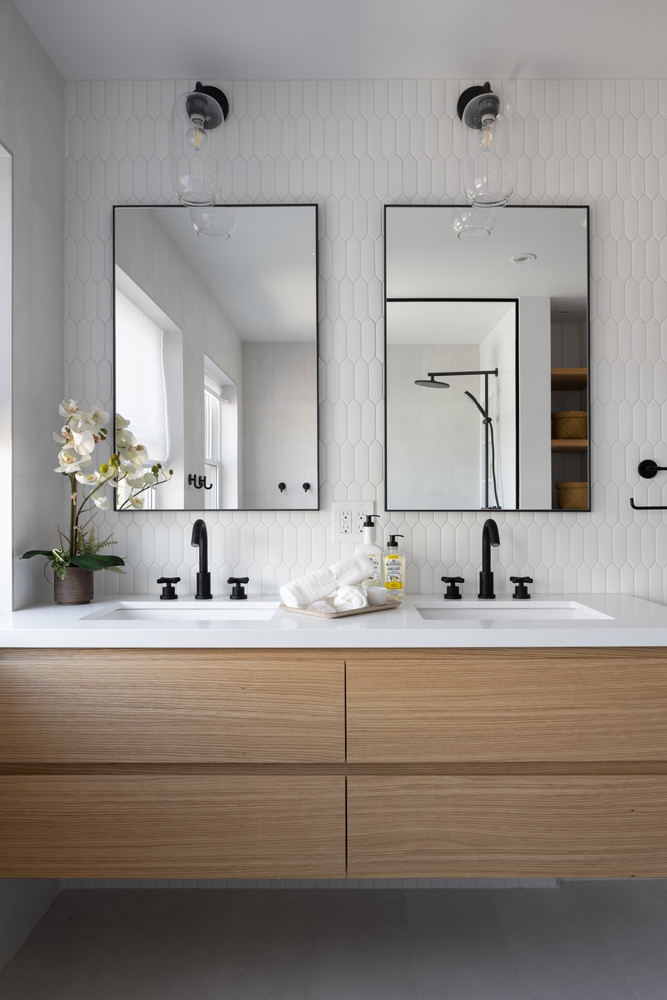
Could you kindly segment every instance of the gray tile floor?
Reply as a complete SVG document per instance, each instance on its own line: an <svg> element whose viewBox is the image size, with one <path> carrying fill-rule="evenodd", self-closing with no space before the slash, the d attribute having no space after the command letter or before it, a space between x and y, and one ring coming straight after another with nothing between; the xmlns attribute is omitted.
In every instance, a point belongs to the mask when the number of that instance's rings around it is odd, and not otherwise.
<svg viewBox="0 0 667 1000"><path fill-rule="evenodd" d="M667 996L667 889L660 882L573 882L553 890L71 890L63 891L0 977L1 1000L416 1000L665 1000Z"/></svg>

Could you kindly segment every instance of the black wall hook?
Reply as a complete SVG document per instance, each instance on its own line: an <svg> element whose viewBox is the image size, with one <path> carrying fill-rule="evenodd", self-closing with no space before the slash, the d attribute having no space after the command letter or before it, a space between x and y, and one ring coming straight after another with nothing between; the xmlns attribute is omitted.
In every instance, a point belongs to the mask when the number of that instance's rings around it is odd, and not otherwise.
<svg viewBox="0 0 667 1000"><path fill-rule="evenodd" d="M207 480L205 476L198 476L198 477L194 474L189 474L188 479L188 485L192 486L196 489L205 488L203 489L209 490L213 488L213 484L207 485Z"/></svg>
<svg viewBox="0 0 667 1000"><path fill-rule="evenodd" d="M286 489L286 485L283 481L278 484L278 488L282 494Z"/></svg>
<svg viewBox="0 0 667 1000"><path fill-rule="evenodd" d="M302 484L302 487L305 492L308 492L311 488L311 484L307 482L306 482Z"/></svg>

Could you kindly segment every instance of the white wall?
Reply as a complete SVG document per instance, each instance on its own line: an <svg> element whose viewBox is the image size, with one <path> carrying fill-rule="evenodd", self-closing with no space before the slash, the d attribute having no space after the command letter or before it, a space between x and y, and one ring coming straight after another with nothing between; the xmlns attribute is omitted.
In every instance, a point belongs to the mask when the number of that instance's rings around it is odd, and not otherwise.
<svg viewBox="0 0 667 1000"><path fill-rule="evenodd" d="M222 83L232 106L226 129L225 199L240 202L320 202L321 512L207 514L213 542L214 590L220 592L229 573L250 575L252 592L271 591L292 575L318 567L341 551L330 539L332 498L383 500L382 282L383 278L382 203L438 204L460 198L459 160L465 141L455 102L469 80L300 81ZM664 514L632 512L628 497L667 496L667 484L640 485L636 470L640 455L665 456L663 416L667 402L667 281L660 262L667 246L667 174L660 169L666 153L667 81L495 81L517 109L524 152L519 158L515 203L591 205L593 511L589 513L503 513L498 516L501 537L497 581L523 569L535 578L537 592L621 590L662 601L667 597L667 524ZM110 384L111 290L110 228L112 203L173 202L166 168L168 121L175 95L188 89L192 81L68 83L66 103L68 143L66 264L69 295L65 334L69 391L75 398ZM432 592L444 570L457 570L471 587L480 564L482 514L392 514L392 530L406 534L408 591ZM140 536L137 515L109 517L129 564L126 577L107 574L96 589L145 591L163 568L192 581L197 553L182 544L192 520L189 516L142 516Z"/></svg>
<svg viewBox="0 0 667 1000"><path fill-rule="evenodd" d="M516 506L517 418L516 397L516 313L512 310L501 318L481 343L479 355L481 369L488 370L498 369L498 377L489 376L489 412L493 420L496 454L495 471L500 507L511 509ZM489 485L489 501L492 506L496 502L491 479ZM484 441L484 425L479 433ZM483 406L483 398L478 397Z"/></svg>
<svg viewBox="0 0 667 1000"><path fill-rule="evenodd" d="M62 322L63 310L63 204L64 176L62 126L63 110L63 83L38 42L9 0L0 0L0 141L13 155L13 448L13 520L15 557L28 548L51 547L55 541L55 524L65 513L63 479L54 474L56 452L51 433L59 427L58 407L64 388L56 374L63 364ZM40 561L20 562L14 558L14 605L19 608L49 594Z"/></svg>
<svg viewBox="0 0 667 1000"><path fill-rule="evenodd" d="M480 366L479 345L409 345L389 344L387 352L387 395L390 402L387 424L390 477L386 486L391 508L399 510L427 507L432 509L477 508L480 502L480 422L470 401L464 394L465 389L479 395L480 378L476 376L449 379L450 389L432 389L415 386L415 380L424 379L429 371L477 370Z"/></svg>
<svg viewBox="0 0 667 1000"><path fill-rule="evenodd" d="M12 396L13 456L13 549L15 557L29 547L48 547L54 543L55 523L62 518L66 507L62 480L53 471L56 453L50 432L58 428L58 406L64 390L59 374L63 364L62 320L63 314L63 237L64 145L62 136L63 104L63 83L39 43L9 0L0 0L0 141L13 155L12 345L13 349ZM0 967L8 960L59 889L55 880L0 880ZM14 557L14 604L18 608L49 594L40 561L20 562ZM4 381L0 409L3 413L1 429L7 435L7 385ZM4 579L11 579L12 563L4 559L0 569ZM7 476L1 477L0 488L8 489ZM2 347L2 359L7 360L6 339ZM1 447L6 456L7 440Z"/></svg>
<svg viewBox="0 0 667 1000"><path fill-rule="evenodd" d="M318 472L317 444L313 430L317 423L316 383L316 348L314 344L290 342L274 343L243 341L243 498L245 507L260 509L306 507L315 507ZM303 482L309 482L314 489L306 492L302 489ZM276 485L283 481L287 488L282 494Z"/></svg>

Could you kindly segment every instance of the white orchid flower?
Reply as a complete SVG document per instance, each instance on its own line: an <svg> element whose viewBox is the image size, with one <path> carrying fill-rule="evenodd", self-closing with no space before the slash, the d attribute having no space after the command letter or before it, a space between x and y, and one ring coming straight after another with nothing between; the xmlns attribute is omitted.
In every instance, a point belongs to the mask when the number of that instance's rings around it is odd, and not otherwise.
<svg viewBox="0 0 667 1000"><path fill-rule="evenodd" d="M158 480L154 474L149 472L143 476L143 484L150 487L156 484Z"/></svg>
<svg viewBox="0 0 667 1000"><path fill-rule="evenodd" d="M98 428L107 424L111 415L108 412L97 406L94 406L90 411L88 415L92 423L96 425Z"/></svg>
<svg viewBox="0 0 667 1000"><path fill-rule="evenodd" d="M105 496L99 496L95 495L97 496L93 496L93 501L95 505L98 509L105 510L110 509L110 505L109 498Z"/></svg>
<svg viewBox="0 0 667 1000"><path fill-rule="evenodd" d="M127 480L127 484L133 489L142 489L145 485L143 477L139 478L128 475Z"/></svg>
<svg viewBox="0 0 667 1000"><path fill-rule="evenodd" d="M89 456L85 455L81 456L72 448L68 447L60 450L58 454L58 458L61 468L54 471L75 472L90 464L92 460Z"/></svg>
<svg viewBox="0 0 667 1000"><path fill-rule="evenodd" d="M72 433L70 429L66 424L61 429L60 434L53 432L53 438L57 443L66 444L72 440Z"/></svg>
<svg viewBox="0 0 667 1000"><path fill-rule="evenodd" d="M73 446L78 454L87 456L91 455L95 447L95 438L90 430L78 431L73 432L72 437Z"/></svg>
<svg viewBox="0 0 667 1000"><path fill-rule="evenodd" d="M130 421L122 417L120 413L116 412L116 429L121 430L129 426Z"/></svg>
<svg viewBox="0 0 667 1000"><path fill-rule="evenodd" d="M98 475L94 474L87 474L79 472L76 475L76 480L83 485L96 485L98 482Z"/></svg>
<svg viewBox="0 0 667 1000"><path fill-rule="evenodd" d="M136 439L133 433L129 431L120 429L122 430L117 430L116 439L116 445L119 450L128 448L132 445L136 443Z"/></svg>
<svg viewBox="0 0 667 1000"><path fill-rule="evenodd" d="M138 509L142 509L144 506L144 499L140 497L129 496L129 501L133 508Z"/></svg>
<svg viewBox="0 0 667 1000"><path fill-rule="evenodd" d="M59 412L61 416L67 418L78 412L79 412L79 406L77 402L72 400L63 400L59 407Z"/></svg>

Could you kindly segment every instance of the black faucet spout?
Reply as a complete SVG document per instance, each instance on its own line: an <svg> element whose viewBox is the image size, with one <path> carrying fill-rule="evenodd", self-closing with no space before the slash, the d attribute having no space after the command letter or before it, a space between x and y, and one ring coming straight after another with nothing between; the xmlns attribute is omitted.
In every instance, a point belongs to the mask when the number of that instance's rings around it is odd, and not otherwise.
<svg viewBox="0 0 667 1000"><path fill-rule="evenodd" d="M498 528L494 519L488 518L484 523L482 535L482 569L479 575L479 590L478 597L481 599L495 599L493 572L491 570L491 547L498 547L500 543Z"/></svg>
<svg viewBox="0 0 667 1000"><path fill-rule="evenodd" d="M199 571L196 578L196 590L195 599L212 599L210 573L208 569L208 538L206 524L201 518L195 521L192 532L191 545L199 549Z"/></svg>

